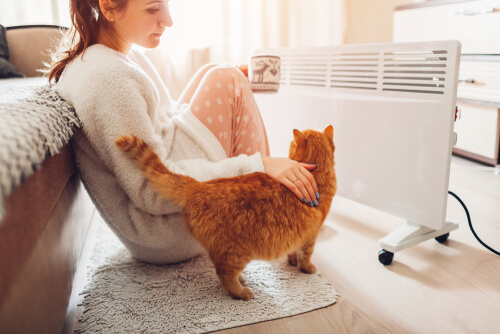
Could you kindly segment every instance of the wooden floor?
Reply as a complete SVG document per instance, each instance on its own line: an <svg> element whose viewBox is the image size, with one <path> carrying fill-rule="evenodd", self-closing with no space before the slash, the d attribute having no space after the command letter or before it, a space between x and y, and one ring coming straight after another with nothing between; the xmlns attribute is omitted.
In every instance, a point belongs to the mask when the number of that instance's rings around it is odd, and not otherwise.
<svg viewBox="0 0 500 334"><path fill-rule="evenodd" d="M313 260L322 274L329 279L341 295L337 303L332 306L297 316L217 332L226 334L269 333L419 333L500 333L500 257L489 252L475 240L467 224L465 212L455 199L449 196L447 220L458 222L461 228L452 232L447 243L443 244L430 240L395 254L394 262L389 266L384 266L378 262L378 239L386 235L404 223L400 219L339 197L334 198L332 210L319 237ZM500 176L491 169L485 170L481 165L453 157L449 189L462 198L469 210L475 230L484 241L495 249L500 250ZM71 333L79 311L72 313L66 324L64 333Z"/></svg>

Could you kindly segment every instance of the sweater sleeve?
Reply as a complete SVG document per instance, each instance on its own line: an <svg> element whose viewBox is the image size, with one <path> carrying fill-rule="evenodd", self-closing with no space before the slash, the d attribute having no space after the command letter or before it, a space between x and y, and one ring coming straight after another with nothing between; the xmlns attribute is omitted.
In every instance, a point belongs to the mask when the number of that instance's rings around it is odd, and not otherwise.
<svg viewBox="0 0 500 334"><path fill-rule="evenodd" d="M168 169L177 174L187 175L201 182L212 180L217 178L232 177L248 174L255 172L265 172L261 156L258 152L255 155L249 156L243 154L236 157L229 158L214 162L202 159L194 159L182 160L175 163L169 160L165 161L164 162Z"/></svg>
<svg viewBox="0 0 500 334"><path fill-rule="evenodd" d="M81 116L84 131L100 157L114 176L120 186L136 207L149 214L154 215L168 214L179 210L172 202L165 199L151 187L137 165L115 146L114 142L120 135L134 135L144 140L159 156L168 168L176 173L188 175L200 181L205 181L217 178L241 175L264 170L261 157L257 154L250 156L243 155L215 162L199 159L193 159L174 162L166 159L166 150L161 136L155 133L153 123L150 117L151 108L156 108L157 102L152 84L140 76L134 76L121 72L121 74L108 74L90 88L92 92L83 99L87 104Z"/></svg>

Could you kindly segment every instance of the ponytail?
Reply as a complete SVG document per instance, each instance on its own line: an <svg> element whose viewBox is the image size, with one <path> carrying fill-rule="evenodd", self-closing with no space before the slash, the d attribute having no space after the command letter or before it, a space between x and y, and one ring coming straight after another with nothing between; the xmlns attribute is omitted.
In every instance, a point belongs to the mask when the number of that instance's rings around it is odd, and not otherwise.
<svg viewBox="0 0 500 334"><path fill-rule="evenodd" d="M99 0L70 0L70 15L72 24L70 29L62 32L62 37L55 51L51 53L51 64L46 64L48 68L45 72L49 74L49 83L54 80L57 84L67 64L84 52L90 46L96 44L100 29L104 29L109 28L109 23L100 10ZM109 0L118 4L110 10L120 10L126 5L128 0Z"/></svg>

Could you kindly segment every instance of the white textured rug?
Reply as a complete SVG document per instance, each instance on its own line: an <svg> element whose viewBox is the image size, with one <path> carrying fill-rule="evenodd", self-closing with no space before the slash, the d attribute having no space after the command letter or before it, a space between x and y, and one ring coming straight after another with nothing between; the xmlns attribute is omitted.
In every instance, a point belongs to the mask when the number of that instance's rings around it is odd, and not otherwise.
<svg viewBox="0 0 500 334"><path fill-rule="evenodd" d="M157 266L135 261L116 237L105 224L100 224L97 233L97 240L91 255L87 285L82 293L84 310L80 319L77 333L203 333L256 323L295 315L334 304L338 298L338 294L329 282L319 273L308 275L299 272L297 268L288 266L285 259L271 263L260 261L254 261L249 264L243 273L246 283L255 293L255 298L246 302L232 299L222 288L209 259L204 255L179 264Z"/></svg>

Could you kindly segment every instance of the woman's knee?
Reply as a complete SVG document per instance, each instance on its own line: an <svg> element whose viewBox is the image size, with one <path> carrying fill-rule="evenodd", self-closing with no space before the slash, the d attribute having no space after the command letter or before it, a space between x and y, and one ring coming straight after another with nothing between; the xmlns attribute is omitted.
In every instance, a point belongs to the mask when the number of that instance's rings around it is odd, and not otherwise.
<svg viewBox="0 0 500 334"><path fill-rule="evenodd" d="M215 65L208 70L206 74L207 77L216 77L220 80L235 81L245 82L247 80L243 73L239 69L232 65Z"/></svg>
<svg viewBox="0 0 500 334"><path fill-rule="evenodd" d="M213 68L219 65L215 63L207 63L198 69L197 74L201 76L202 77L204 77L206 74L208 72Z"/></svg>

